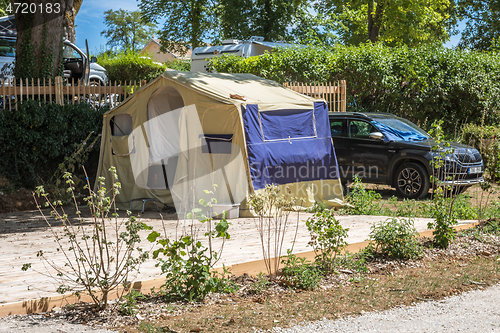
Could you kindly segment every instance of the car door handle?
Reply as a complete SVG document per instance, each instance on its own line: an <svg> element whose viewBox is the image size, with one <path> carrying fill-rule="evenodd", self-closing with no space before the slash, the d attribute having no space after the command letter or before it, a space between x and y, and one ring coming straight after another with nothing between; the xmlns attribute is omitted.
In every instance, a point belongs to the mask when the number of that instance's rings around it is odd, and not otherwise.
<svg viewBox="0 0 500 333"><path fill-rule="evenodd" d="M397 152L394 150L388 150L388 152L393 153Z"/></svg>

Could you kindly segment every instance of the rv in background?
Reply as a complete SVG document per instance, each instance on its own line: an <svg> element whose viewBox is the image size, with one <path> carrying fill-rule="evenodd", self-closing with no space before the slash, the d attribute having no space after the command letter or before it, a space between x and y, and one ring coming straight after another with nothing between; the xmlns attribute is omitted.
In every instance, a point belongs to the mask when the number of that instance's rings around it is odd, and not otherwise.
<svg viewBox="0 0 500 333"><path fill-rule="evenodd" d="M207 61L205 60L215 57L221 56L224 54L232 54L237 56L248 57L260 55L264 54L265 51L272 52L273 48L284 47L296 47L297 45L280 42L265 42L263 37L253 36L247 41L243 41L232 39L223 41L221 46L196 47L193 51L191 57L191 72L206 72L208 71L206 67Z"/></svg>

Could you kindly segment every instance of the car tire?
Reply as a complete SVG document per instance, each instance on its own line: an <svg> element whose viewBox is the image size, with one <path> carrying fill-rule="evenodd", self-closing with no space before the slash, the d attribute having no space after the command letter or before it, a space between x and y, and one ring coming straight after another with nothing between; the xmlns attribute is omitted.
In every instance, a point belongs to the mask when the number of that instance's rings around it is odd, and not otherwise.
<svg viewBox="0 0 500 333"><path fill-rule="evenodd" d="M430 186L430 180L427 172L422 165L417 163L410 162L402 165L397 169L394 182L396 190L399 196L410 199L418 199L424 197L428 193Z"/></svg>

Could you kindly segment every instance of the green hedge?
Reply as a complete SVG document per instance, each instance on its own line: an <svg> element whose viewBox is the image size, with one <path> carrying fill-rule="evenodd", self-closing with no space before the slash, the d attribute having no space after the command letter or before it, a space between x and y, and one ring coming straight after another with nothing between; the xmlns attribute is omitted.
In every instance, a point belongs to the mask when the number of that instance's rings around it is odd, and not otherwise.
<svg viewBox="0 0 500 333"><path fill-rule="evenodd" d="M368 44L360 46L338 46L332 51L312 47L283 49L256 57L244 58L233 56L213 58L210 64L217 72L250 73L280 82L326 82L345 79L347 83L347 99L348 111L366 111L389 112L405 117L424 126L436 119L445 120L445 127L450 133L459 124L466 121L479 123L485 109L486 114L484 121L486 125L500 124L500 53L492 53L426 47L411 49L404 47L388 47Z"/></svg>
<svg viewBox="0 0 500 333"><path fill-rule="evenodd" d="M0 174L5 177L14 185L20 187L34 188L34 186L47 182L57 169L59 164L63 162L65 156L70 156L78 145L83 142L90 132L94 131L93 135L89 138L88 143L93 142L96 136L101 135L103 114L105 109L97 110L86 104L69 104L64 106L30 100L18 105L18 110L9 111L5 110L0 111ZM91 164L88 171L96 171L98 159L100 139L93 146L88 160Z"/></svg>
<svg viewBox="0 0 500 333"><path fill-rule="evenodd" d="M107 70L107 74L110 81L136 81L145 80L149 82L159 76L166 70L167 66L156 62L149 57L138 53L129 51L129 52L122 51L117 54L108 54L104 53L98 56L97 62Z"/></svg>
<svg viewBox="0 0 500 333"><path fill-rule="evenodd" d="M462 134L462 142L465 144L471 145L478 149L482 156L485 170L493 180L500 180L500 128L495 126L484 126L472 124L468 124L463 127Z"/></svg>

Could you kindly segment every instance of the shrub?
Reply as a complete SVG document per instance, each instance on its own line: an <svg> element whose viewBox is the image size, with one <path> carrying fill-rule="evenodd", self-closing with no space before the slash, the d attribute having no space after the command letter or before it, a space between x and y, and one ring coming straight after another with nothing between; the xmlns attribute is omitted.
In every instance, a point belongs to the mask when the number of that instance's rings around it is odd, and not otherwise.
<svg viewBox="0 0 500 333"><path fill-rule="evenodd" d="M148 56L129 50L127 51L123 50L116 54L111 54L103 53L98 56L98 63L104 67L107 71L107 75L110 81L138 81L145 80L149 82L159 76L166 70L167 66L156 62Z"/></svg>
<svg viewBox="0 0 500 333"><path fill-rule="evenodd" d="M121 300L119 312L123 315L130 316L135 315L137 307L137 301L138 299L143 300L147 298L147 297L140 292L133 289L131 289L129 293L121 297Z"/></svg>
<svg viewBox="0 0 500 333"><path fill-rule="evenodd" d="M308 213L313 213L322 212L327 209L327 206L325 202L321 201L315 201L313 205L313 206L310 207L304 210Z"/></svg>
<svg viewBox="0 0 500 333"><path fill-rule="evenodd" d="M428 223L428 228L433 229L434 243L441 248L447 248L451 242L455 237L455 232L453 226L457 224L457 215L455 211L455 206L458 196L454 194L453 187L442 182L452 180L451 171L445 167L447 155L453 153L453 149L448 141L444 141L443 120L433 122L431 131L429 132L434 138L434 144L431 148L435 155L430 163L433 169L430 179L433 189L432 205L430 211L435 220Z"/></svg>
<svg viewBox="0 0 500 333"><path fill-rule="evenodd" d="M256 281L248 288L250 294L261 294L270 284L270 282L266 276L262 272L258 272L260 273L255 277Z"/></svg>
<svg viewBox="0 0 500 333"><path fill-rule="evenodd" d="M290 222L289 217L294 208L298 199L291 195L291 191L287 188L287 193L281 193L280 188L275 185L266 185L266 187L258 192L251 195L248 202L250 208L258 215L255 223L261 242L264 262L270 279L274 279L279 269L282 248L287 228ZM299 215L297 215L297 221L295 237L297 234L299 219Z"/></svg>
<svg viewBox="0 0 500 333"><path fill-rule="evenodd" d="M281 261L284 266L282 269L282 274L286 284L293 288L308 290L315 290L321 280L321 275L317 268L313 264L302 257L298 257L289 250L287 250L287 256Z"/></svg>
<svg viewBox="0 0 500 333"><path fill-rule="evenodd" d="M408 259L417 258L422 255L422 249L417 237L418 233L414 227L413 220L409 219L404 219L390 218L381 223L371 226L370 239L374 244L370 244L369 251L373 253L380 253L396 259Z"/></svg>
<svg viewBox="0 0 500 333"><path fill-rule="evenodd" d="M346 213L356 215L383 215L383 210L378 201L382 198L380 194L372 190L367 190L359 177L355 175L354 180L350 194L346 199L350 206L346 206L344 209Z"/></svg>
<svg viewBox="0 0 500 333"><path fill-rule="evenodd" d="M0 174L4 176L13 184L19 187L33 188L37 185L47 183L58 168L60 163L64 158L73 156L75 148L81 144L87 149L88 157L83 160L75 161L76 164L84 164L91 175L97 170L100 141L98 137L102 129L102 117L107 108L96 110L88 104L71 104L61 105L32 100L28 100L18 105L18 110L4 110L0 112L0 170Z"/></svg>
<svg viewBox="0 0 500 333"><path fill-rule="evenodd" d="M500 93L500 52L480 52L429 46L413 48L402 47L391 47L370 43L359 46L347 46L337 45L332 51L312 46L301 48L289 48L255 57L244 58L233 56L213 57L209 63L217 72L250 73L282 83L287 82L332 82L338 80L347 80L347 99L348 111L366 111L389 112L406 118L416 123L424 124L427 120L443 119L447 130L451 133L455 127L465 121L479 123L485 109L485 125L492 125L500 122L500 101L497 97Z"/></svg>
<svg viewBox="0 0 500 333"><path fill-rule="evenodd" d="M224 277L220 278L212 271L213 265L209 254L207 255L208 248L204 247L201 242L193 238L193 236L184 236L177 240L159 239L157 242L162 247L153 252L153 257L158 260L162 272L166 277L165 283L162 287L165 297L169 300L184 300L189 302L203 300L205 296L211 292L222 292L228 289L227 283L229 282ZM153 232L148 238L149 241L156 242L158 233ZM158 258L159 254L163 254L168 259Z"/></svg>
<svg viewBox="0 0 500 333"><path fill-rule="evenodd" d="M117 180L116 169L112 166L113 182L112 188L108 190L104 187L104 177L99 177L99 184L96 192L92 191L88 182L86 188L89 194L84 199L89 207L92 215L90 219L85 219L81 214L75 196L72 175L68 173L64 175L68 188L68 192L72 193L76 210L76 219L69 218L63 209L57 209L60 203L51 201L45 192L43 186L38 187L36 191L38 197L45 202L45 206L51 207L51 215L55 222L62 223L62 227L58 227L46 217L39 206L40 213L46 222L58 247L56 250L64 254L64 265L61 265L40 250L37 255L50 267L56 271L56 275L49 274L60 284L57 290L61 294L70 291L78 293L85 292L90 296L98 310L104 310L107 306L109 293L127 280L131 271L138 270L139 265L147 259L148 253L136 246L140 243L139 230L152 229L132 216L120 219L115 204L115 198L122 186ZM27 269L31 264L23 264L23 270Z"/></svg>
<svg viewBox="0 0 500 333"><path fill-rule="evenodd" d="M462 131L462 142L465 144L471 145L478 149L482 156L485 170L489 175L491 179L495 180L495 181L500 179L500 128L496 126L484 126L469 123L463 126Z"/></svg>
<svg viewBox="0 0 500 333"><path fill-rule="evenodd" d="M188 72L190 72L191 68L191 63L189 60L185 60L180 59L171 61L165 63L166 67L172 69L179 71Z"/></svg>
<svg viewBox="0 0 500 333"><path fill-rule="evenodd" d="M190 234L183 234L177 241L166 238L160 238L160 234L154 230L147 239L161 247L153 252L153 257L158 260L157 266L161 267L162 274L166 275L166 281L162 287L167 299L182 300L191 302L201 300L210 292L233 292L237 287L233 282L226 278L229 272L224 268L222 275L212 270L214 266L220 258L226 240L230 238L228 231L230 225L225 218L225 211L220 221L213 223L212 214L212 204L218 203L214 197L208 201L200 199L199 204L210 210L208 217L201 208L195 208L187 215L187 219L199 221L207 227L208 249L197 238L197 232L192 225ZM219 251L213 251L212 244L215 238L221 239L222 243ZM215 194L216 184L212 190L205 190L205 194ZM159 257L161 253L166 259Z"/></svg>
<svg viewBox="0 0 500 333"><path fill-rule="evenodd" d="M316 256L315 263L328 271L332 271L334 266L336 256L347 246L346 238L348 229L343 228L340 223L340 222L335 219L331 210L325 210L316 213L306 221L306 225L311 235L311 240L309 243L313 248Z"/></svg>

